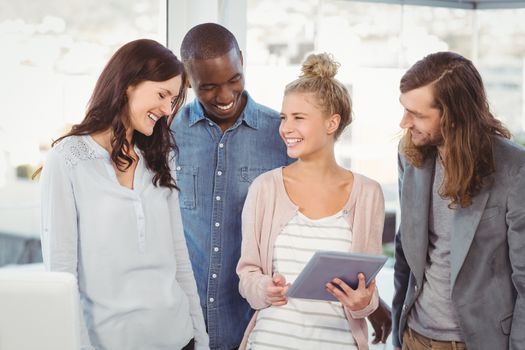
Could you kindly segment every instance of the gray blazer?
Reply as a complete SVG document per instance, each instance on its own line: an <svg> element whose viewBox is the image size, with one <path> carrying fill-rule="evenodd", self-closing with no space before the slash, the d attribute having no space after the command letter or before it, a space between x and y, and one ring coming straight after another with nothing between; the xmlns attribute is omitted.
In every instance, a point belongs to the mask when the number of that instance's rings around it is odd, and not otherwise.
<svg viewBox="0 0 525 350"><path fill-rule="evenodd" d="M454 210L454 225L451 237L451 299L458 312L460 325L468 350L480 350L525 349L525 149L497 136L494 140L494 150L496 170L492 177L492 185L482 189L474 198L471 206ZM400 346L408 315L421 290L427 258L429 208L435 159L428 159L420 169L410 165L403 156L399 155L399 185L401 209L401 221L399 230L396 236L395 269L394 277L395 291L393 302L393 339L395 346Z"/></svg>

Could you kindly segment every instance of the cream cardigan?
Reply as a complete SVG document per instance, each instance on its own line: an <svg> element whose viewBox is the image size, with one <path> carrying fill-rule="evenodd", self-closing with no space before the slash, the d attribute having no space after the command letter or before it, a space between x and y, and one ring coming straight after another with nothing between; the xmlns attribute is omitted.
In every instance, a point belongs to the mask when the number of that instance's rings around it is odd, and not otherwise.
<svg viewBox="0 0 525 350"><path fill-rule="evenodd" d="M285 190L282 172L282 168L278 168L261 175L255 179L249 190L242 213L242 239L241 256L236 269L240 279L239 289L240 293L249 303L253 309L258 310L270 306L265 301L265 290L272 278L272 263L275 240L283 228L297 212L298 208L290 199ZM354 181L350 197L343 210L347 220L352 228L352 251L373 254L381 254L382 236L384 221L384 199L380 184L362 175L354 173ZM360 350L368 350L368 332L365 318L378 308L378 294L376 290L370 304L362 310L356 311L351 311L345 308L345 312L353 335ZM254 327L257 316L256 311L246 330L240 349L245 349L248 337Z"/></svg>

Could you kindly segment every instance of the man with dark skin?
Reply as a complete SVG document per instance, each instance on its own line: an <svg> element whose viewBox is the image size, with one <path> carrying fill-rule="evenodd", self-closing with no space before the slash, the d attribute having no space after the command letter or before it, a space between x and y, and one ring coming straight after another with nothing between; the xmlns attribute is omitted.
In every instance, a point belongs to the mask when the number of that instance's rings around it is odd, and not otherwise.
<svg viewBox="0 0 525 350"><path fill-rule="evenodd" d="M241 242L241 212L249 185L261 173L289 164L292 160L287 157L285 145L280 138L278 131L280 120L279 113L255 102L244 88L243 57L233 34L222 26L211 22L194 26L185 36L181 48L181 56L197 99L184 107L174 120L171 127L174 132L177 146L177 184L180 189L180 203L186 239L212 349L234 349L238 347L253 312L245 299L240 296L238 289L239 280L235 270L240 256ZM391 327L389 306L384 307L380 307L372 321L377 334L375 342L386 341Z"/></svg>

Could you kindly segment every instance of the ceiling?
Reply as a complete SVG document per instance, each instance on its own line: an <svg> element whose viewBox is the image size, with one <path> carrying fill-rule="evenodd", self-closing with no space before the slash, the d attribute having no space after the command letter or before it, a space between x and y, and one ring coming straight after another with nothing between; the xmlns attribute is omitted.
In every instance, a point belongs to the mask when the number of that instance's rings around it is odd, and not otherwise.
<svg viewBox="0 0 525 350"><path fill-rule="evenodd" d="M449 0L365 0L363 1L371 2L412 5L418 5L440 7L458 8L467 9L492 9L525 8L525 0Z"/></svg>

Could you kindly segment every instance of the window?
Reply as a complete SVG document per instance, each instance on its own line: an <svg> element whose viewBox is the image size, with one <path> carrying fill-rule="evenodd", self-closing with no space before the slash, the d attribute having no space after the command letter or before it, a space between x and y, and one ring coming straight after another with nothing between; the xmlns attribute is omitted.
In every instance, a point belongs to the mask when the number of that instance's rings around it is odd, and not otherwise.
<svg viewBox="0 0 525 350"><path fill-rule="evenodd" d="M298 0L285 2L277 0L249 0L248 5L248 32L247 77L248 89L257 100L279 110L284 86L298 76L301 62L308 52L330 52L342 64L337 79L350 86L354 107L354 121L337 146L337 155L342 163L381 182L384 188L386 200L394 203L397 199L396 183L397 179L397 144L401 131L398 125L402 111L398 101L400 78L407 68L428 53L446 50L455 51L473 60L483 76L493 111L519 138L525 127L523 80L525 76L523 68L525 55L524 26L525 9L501 10L473 10L335 0Z"/></svg>
<svg viewBox="0 0 525 350"><path fill-rule="evenodd" d="M39 2L24 0L16 1L0 0L0 40L2 47L0 74L2 81L0 88L2 111L0 115L0 241L0 265L34 260L33 254L39 254L39 247L32 253L24 253L24 240L39 238L39 184L30 180L30 176L43 160L51 142L66 131L72 125L82 120L88 100L103 66L116 49L128 41L140 38L150 38L166 44L166 1L133 0L83 1L52 0Z"/></svg>

